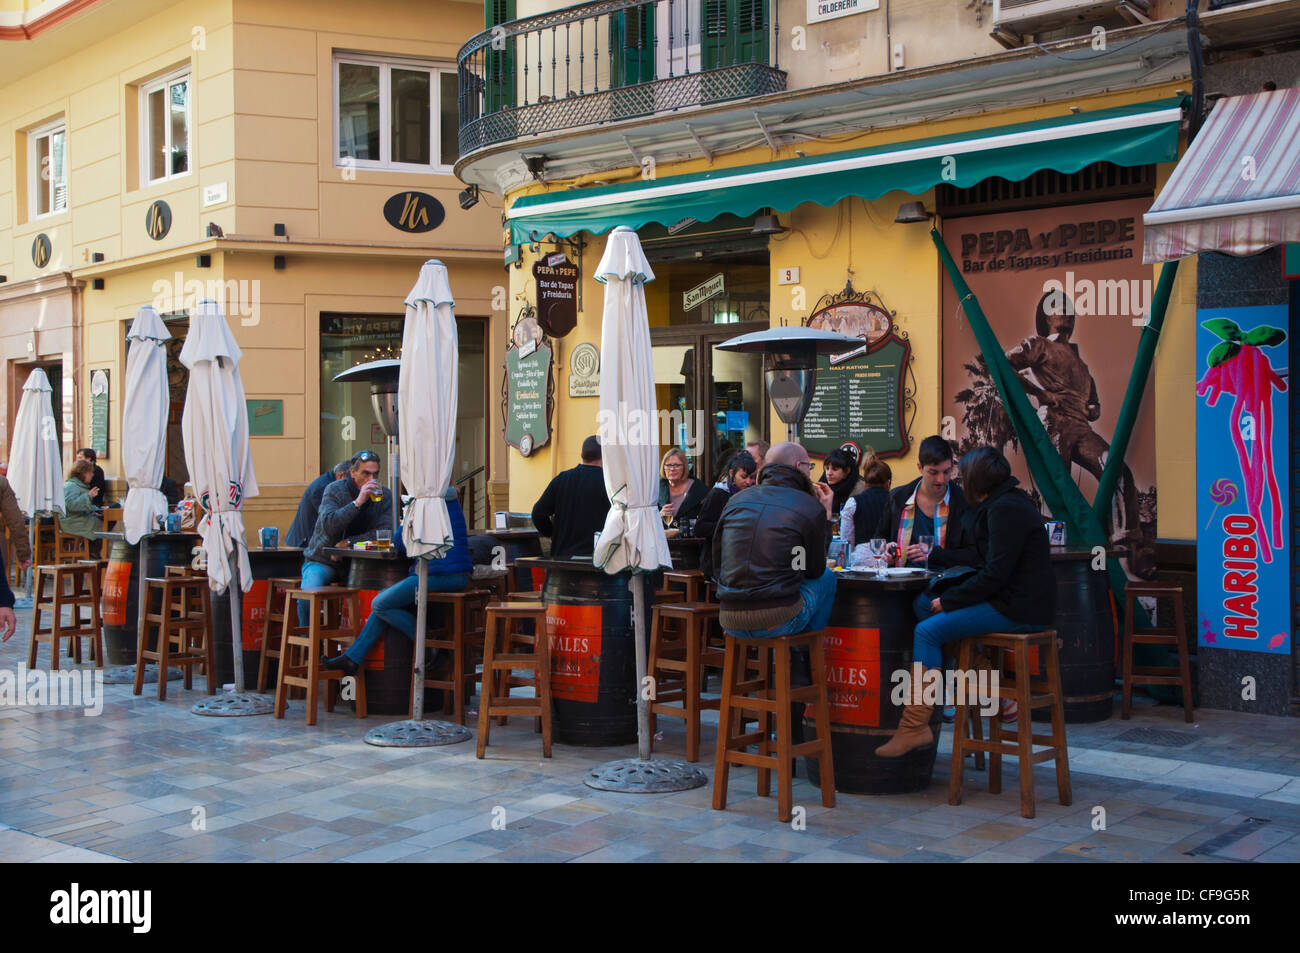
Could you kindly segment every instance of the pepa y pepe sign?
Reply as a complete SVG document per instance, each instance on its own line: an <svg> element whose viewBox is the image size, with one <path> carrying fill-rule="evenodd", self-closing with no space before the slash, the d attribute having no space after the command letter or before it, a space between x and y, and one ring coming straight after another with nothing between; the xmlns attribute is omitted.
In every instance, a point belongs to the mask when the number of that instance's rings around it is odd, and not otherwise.
<svg viewBox="0 0 1300 953"><path fill-rule="evenodd" d="M505 360L504 390L502 404L505 442L526 457L549 441L551 415L553 408L552 347L544 337L539 338L530 336L525 346L512 345L507 349Z"/></svg>
<svg viewBox="0 0 1300 953"><path fill-rule="evenodd" d="M552 337L564 337L576 326L577 314L577 290L581 272L576 264L568 260L564 253L556 252L545 256L534 263L532 271L537 291L537 303L538 321L545 332Z"/></svg>

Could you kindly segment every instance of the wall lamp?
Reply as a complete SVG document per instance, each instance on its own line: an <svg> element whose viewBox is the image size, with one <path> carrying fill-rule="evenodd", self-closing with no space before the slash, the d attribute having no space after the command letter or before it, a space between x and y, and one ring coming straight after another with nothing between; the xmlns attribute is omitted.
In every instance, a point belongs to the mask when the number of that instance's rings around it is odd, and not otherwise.
<svg viewBox="0 0 1300 953"><path fill-rule="evenodd" d="M480 196L480 190L478 185L470 185L466 189L459 192L458 198L460 206L463 210L470 210L478 203Z"/></svg>
<svg viewBox="0 0 1300 953"><path fill-rule="evenodd" d="M922 202L905 202L900 205L894 221L901 224L910 224L930 221L935 218L935 213L927 211Z"/></svg>

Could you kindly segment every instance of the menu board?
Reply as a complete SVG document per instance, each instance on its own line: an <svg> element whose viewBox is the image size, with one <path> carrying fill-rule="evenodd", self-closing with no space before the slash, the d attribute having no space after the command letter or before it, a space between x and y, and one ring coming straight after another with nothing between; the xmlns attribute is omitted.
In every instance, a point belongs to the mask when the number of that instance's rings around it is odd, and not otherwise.
<svg viewBox="0 0 1300 953"><path fill-rule="evenodd" d="M551 405L551 369L553 353L549 343L537 343L535 347L521 348L512 347L507 350L505 364L505 380L506 392L503 408L505 421L505 442L527 456L535 449L548 443Z"/></svg>
<svg viewBox="0 0 1300 953"><path fill-rule="evenodd" d="M901 456L906 452L909 443L903 420L903 377L910 355L909 343L891 335L868 353L833 365L829 356L819 356L814 396L800 429L800 441L810 454L823 455L851 441L859 447L870 445L880 457Z"/></svg>
<svg viewBox="0 0 1300 953"><path fill-rule="evenodd" d="M95 450L98 457L103 459L108 453L110 394L109 369L96 369L91 372L90 446Z"/></svg>

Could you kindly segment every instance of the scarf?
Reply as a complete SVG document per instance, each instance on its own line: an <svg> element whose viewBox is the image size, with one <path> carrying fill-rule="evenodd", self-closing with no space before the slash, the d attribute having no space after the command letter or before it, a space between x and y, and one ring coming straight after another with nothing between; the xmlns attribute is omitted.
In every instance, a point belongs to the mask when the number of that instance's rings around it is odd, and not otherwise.
<svg viewBox="0 0 1300 953"><path fill-rule="evenodd" d="M833 495L832 510L832 516L835 517L839 515L845 503L852 497L859 478L855 472L851 471L837 484L830 484L824 473L818 482L828 485L832 490Z"/></svg>
<svg viewBox="0 0 1300 953"><path fill-rule="evenodd" d="M911 538L916 509L916 496L920 486L919 480L916 488L906 502L901 516L898 536L896 541L898 546L900 565L906 565L906 555L907 541ZM950 500L951 484L949 484L942 499L936 507L934 518L935 527L934 534L935 538L934 546L942 546L944 542Z"/></svg>

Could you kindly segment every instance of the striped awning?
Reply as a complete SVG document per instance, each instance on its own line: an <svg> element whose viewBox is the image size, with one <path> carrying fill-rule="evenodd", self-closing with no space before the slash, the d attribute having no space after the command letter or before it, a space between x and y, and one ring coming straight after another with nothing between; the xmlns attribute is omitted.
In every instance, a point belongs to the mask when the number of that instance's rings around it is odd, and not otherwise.
<svg viewBox="0 0 1300 953"><path fill-rule="evenodd" d="M1144 217L1145 235L1144 262L1149 263L1176 259L1202 251L1216 251L1239 256L1252 255L1283 242L1300 242L1300 96L1300 88L1289 88L1224 99L1219 102L1179 163L1150 211Z"/></svg>

